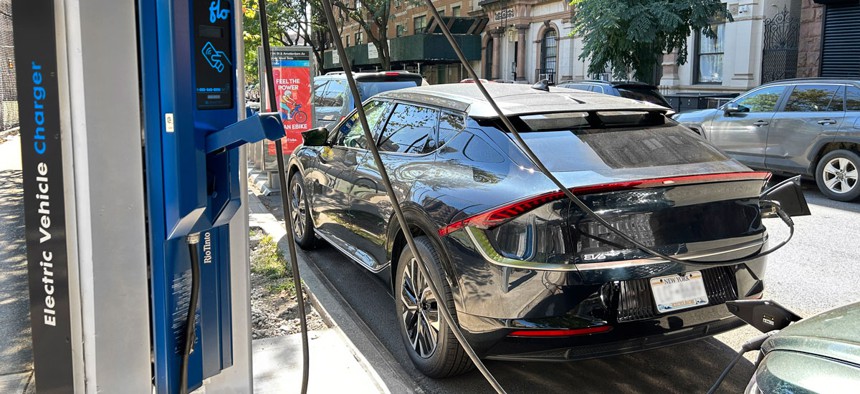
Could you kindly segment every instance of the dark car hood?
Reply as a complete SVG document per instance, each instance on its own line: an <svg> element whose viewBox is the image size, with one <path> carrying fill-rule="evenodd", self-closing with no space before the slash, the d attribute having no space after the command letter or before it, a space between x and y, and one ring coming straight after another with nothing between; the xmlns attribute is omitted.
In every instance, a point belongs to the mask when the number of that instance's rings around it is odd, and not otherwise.
<svg viewBox="0 0 860 394"><path fill-rule="evenodd" d="M766 352L777 350L787 350L819 355L846 361L860 366L860 302L834 309L803 320L782 330L764 344L763 349Z"/></svg>

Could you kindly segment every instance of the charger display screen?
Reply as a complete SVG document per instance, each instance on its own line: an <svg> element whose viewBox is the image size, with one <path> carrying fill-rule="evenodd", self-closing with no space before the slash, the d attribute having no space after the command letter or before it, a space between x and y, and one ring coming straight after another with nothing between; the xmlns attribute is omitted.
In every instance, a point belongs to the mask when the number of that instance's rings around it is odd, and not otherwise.
<svg viewBox="0 0 860 394"><path fill-rule="evenodd" d="M227 0L194 0L195 49L194 56L196 104L197 109L205 110L212 109L229 109L234 107L234 92L233 83L236 60L233 56L232 28L233 10L231 2Z"/></svg>

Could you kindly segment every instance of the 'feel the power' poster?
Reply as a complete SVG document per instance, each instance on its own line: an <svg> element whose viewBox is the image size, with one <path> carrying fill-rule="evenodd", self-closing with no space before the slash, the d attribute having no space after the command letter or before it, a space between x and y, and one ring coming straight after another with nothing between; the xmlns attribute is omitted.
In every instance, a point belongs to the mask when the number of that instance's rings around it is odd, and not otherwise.
<svg viewBox="0 0 860 394"><path fill-rule="evenodd" d="M312 93L311 62L310 48L272 48L272 68L276 98L278 106L275 110L280 114L286 136L282 140L283 154L290 154L302 141L301 132L311 129L313 116L311 103ZM275 155L275 142L268 142L268 154ZM265 102L266 107L270 107L268 98Z"/></svg>

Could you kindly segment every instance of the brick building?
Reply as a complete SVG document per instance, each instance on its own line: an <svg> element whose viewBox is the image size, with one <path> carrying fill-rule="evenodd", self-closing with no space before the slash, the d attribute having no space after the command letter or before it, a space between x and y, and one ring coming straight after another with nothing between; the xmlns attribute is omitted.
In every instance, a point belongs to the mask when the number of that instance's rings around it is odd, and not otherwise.
<svg viewBox="0 0 860 394"><path fill-rule="evenodd" d="M392 70L406 70L420 73L431 83L457 82L466 77L466 73L429 11L424 5L418 6L404 0L392 0L387 33ZM486 18L480 12L476 12L477 2L469 0L440 0L433 3L451 30L469 60L477 70L480 66L480 55L481 35L487 22ZM380 65L378 49L370 41L361 27L354 21L346 20L341 36L346 46L346 50L354 70L380 70ZM341 67L340 60L335 51L330 50L325 53L325 70L335 70Z"/></svg>
<svg viewBox="0 0 860 394"><path fill-rule="evenodd" d="M571 9L568 0L438 0L433 3L444 16L443 20L451 28L468 59L481 78L529 83L543 78L555 82L583 75L585 65L572 56L575 40L569 36ZM392 68L419 72L431 83L455 82L467 77L440 31L424 6L404 1L393 0L391 20L388 29ZM378 69L377 50L371 45L356 22L346 22L342 35L355 70ZM325 70L336 70L340 65L337 56L330 50L326 55Z"/></svg>

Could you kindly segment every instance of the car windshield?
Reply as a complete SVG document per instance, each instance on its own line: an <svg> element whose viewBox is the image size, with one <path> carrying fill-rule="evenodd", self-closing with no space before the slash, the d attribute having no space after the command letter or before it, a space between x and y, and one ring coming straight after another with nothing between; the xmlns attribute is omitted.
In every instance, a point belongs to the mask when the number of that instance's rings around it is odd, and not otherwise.
<svg viewBox="0 0 860 394"><path fill-rule="evenodd" d="M579 171L586 170L599 171L726 161L727 157L715 148L674 121L654 112L636 111L598 111L590 113L579 112L522 116L518 120L525 131L521 135L528 145L551 171Z"/></svg>
<svg viewBox="0 0 860 394"><path fill-rule="evenodd" d="M618 90L622 97L642 101L647 102L666 107L672 107L664 100L656 89L646 88L619 87Z"/></svg>

